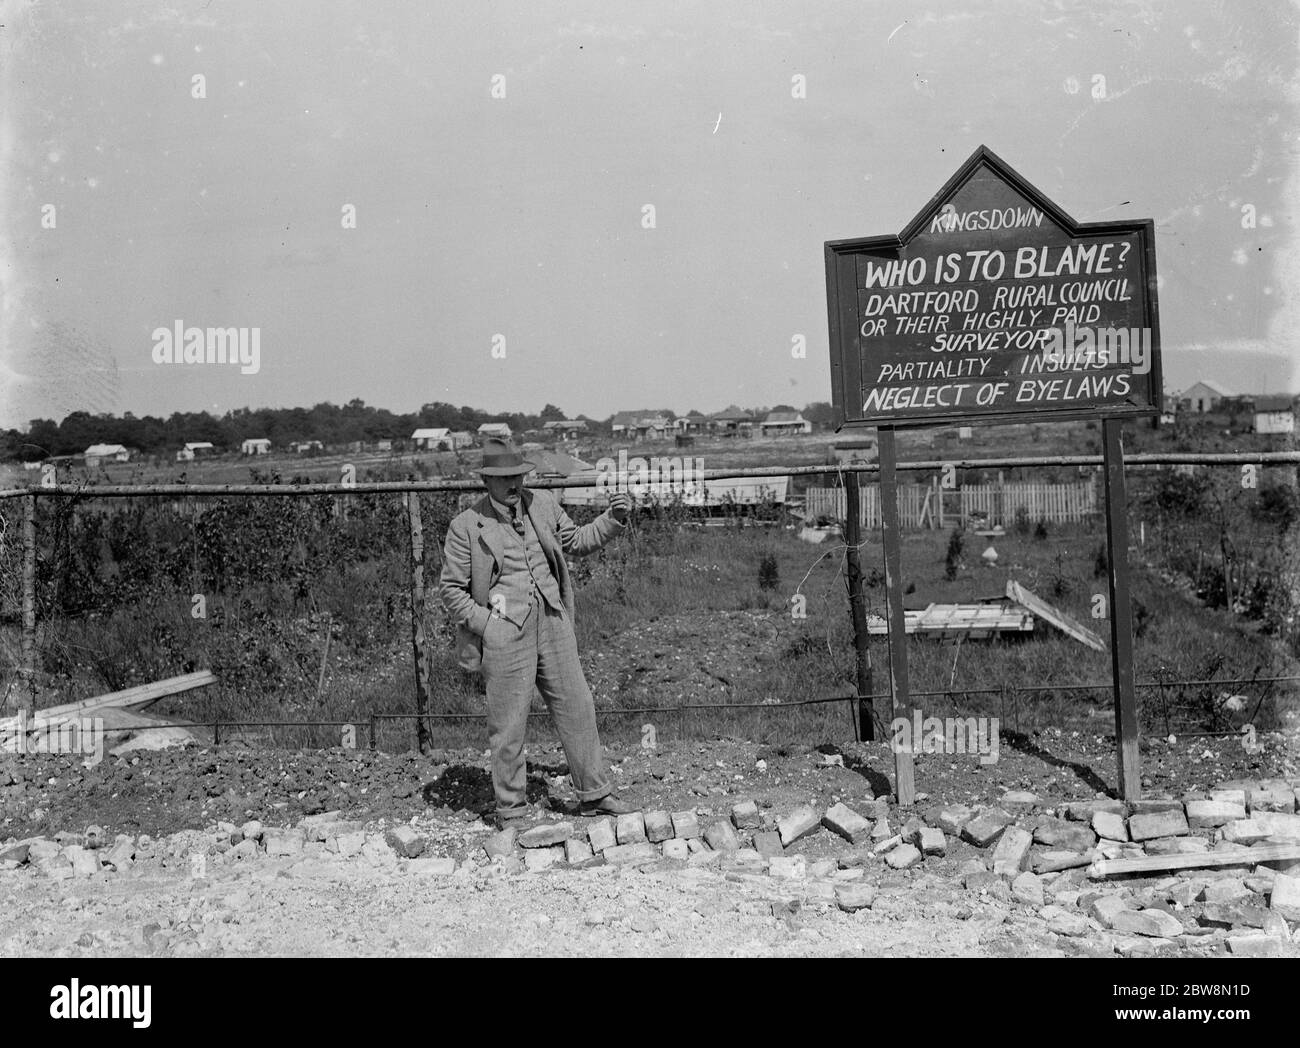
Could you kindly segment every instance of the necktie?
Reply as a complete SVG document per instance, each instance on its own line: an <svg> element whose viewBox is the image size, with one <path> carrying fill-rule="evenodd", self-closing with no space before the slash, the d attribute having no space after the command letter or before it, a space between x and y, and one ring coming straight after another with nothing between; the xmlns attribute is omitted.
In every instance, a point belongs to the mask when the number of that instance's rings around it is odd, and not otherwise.
<svg viewBox="0 0 1300 1048"><path fill-rule="evenodd" d="M525 534L525 528L524 521L521 515L514 515L512 518L512 524L517 534L522 538Z"/></svg>

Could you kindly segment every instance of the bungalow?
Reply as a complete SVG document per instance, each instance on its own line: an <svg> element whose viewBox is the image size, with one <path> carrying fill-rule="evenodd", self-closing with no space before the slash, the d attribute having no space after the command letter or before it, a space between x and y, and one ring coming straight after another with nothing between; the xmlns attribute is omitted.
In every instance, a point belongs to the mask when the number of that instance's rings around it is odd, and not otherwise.
<svg viewBox="0 0 1300 1048"><path fill-rule="evenodd" d="M751 436L754 423L752 414L739 408L735 405L731 405L722 411L715 413L708 418L708 426L711 431L723 436Z"/></svg>
<svg viewBox="0 0 1300 1048"><path fill-rule="evenodd" d="M198 457L215 453L215 446L210 442L187 442L182 449L176 453L176 461L191 461Z"/></svg>
<svg viewBox="0 0 1300 1048"><path fill-rule="evenodd" d="M453 447L449 428L422 428L414 431L411 438L416 450L449 450Z"/></svg>
<svg viewBox="0 0 1300 1048"><path fill-rule="evenodd" d="M560 440L572 440L587 435L587 426L585 420L555 420L544 423L543 429L547 435Z"/></svg>
<svg viewBox="0 0 1300 1048"><path fill-rule="evenodd" d="M267 438L251 438L244 440L241 444L241 454L246 456L251 455L264 455L269 454L271 446L271 441Z"/></svg>
<svg viewBox="0 0 1300 1048"><path fill-rule="evenodd" d="M89 447L84 453L85 466L89 467L96 466L103 462L126 462L130 460L130 451L124 446L120 444L97 444Z"/></svg>
<svg viewBox="0 0 1300 1048"><path fill-rule="evenodd" d="M1196 383L1180 394L1179 401L1179 407L1198 413L1206 413L1216 410L1225 398L1233 396L1229 392L1210 382L1201 381Z"/></svg>
<svg viewBox="0 0 1300 1048"><path fill-rule="evenodd" d="M1296 418L1293 398L1288 395L1256 397L1254 403L1254 432L1258 434L1290 434L1296 432Z"/></svg>
<svg viewBox="0 0 1300 1048"><path fill-rule="evenodd" d="M614 436L634 436L636 424L642 413L633 411L617 412L612 418L611 431Z"/></svg>
<svg viewBox="0 0 1300 1048"><path fill-rule="evenodd" d="M491 422L481 424L477 430L479 438L492 437L501 439L508 442L512 440L512 432L508 424L503 422Z"/></svg>
<svg viewBox="0 0 1300 1048"><path fill-rule="evenodd" d="M299 454L324 451L322 441L316 440L301 441L293 442L289 445L289 449L292 453Z"/></svg>
<svg viewBox="0 0 1300 1048"><path fill-rule="evenodd" d="M676 435L693 435L703 433L707 427L708 420L702 413L696 410L692 410L685 415L676 417L673 422L672 429Z"/></svg>
<svg viewBox="0 0 1300 1048"><path fill-rule="evenodd" d="M765 436L779 436L784 435L807 434L812 433L812 423L804 418L800 412L796 411L779 410L770 412L760 425L761 432Z"/></svg>
<svg viewBox="0 0 1300 1048"><path fill-rule="evenodd" d="M635 425L635 433L638 440L653 440L665 438L670 433L671 425L669 418L663 415L650 415L639 418Z"/></svg>

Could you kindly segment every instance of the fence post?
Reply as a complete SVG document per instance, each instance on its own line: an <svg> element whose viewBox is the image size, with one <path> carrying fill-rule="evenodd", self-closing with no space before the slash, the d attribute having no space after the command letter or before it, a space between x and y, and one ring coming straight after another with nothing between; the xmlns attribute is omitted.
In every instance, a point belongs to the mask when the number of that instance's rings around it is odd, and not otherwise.
<svg viewBox="0 0 1300 1048"><path fill-rule="evenodd" d="M856 667L856 687L858 698L858 716L857 741L874 740L874 729L872 672L868 643L868 632L860 556L861 533L859 477L856 473L845 477L844 488L846 500L845 535L847 550L847 573Z"/></svg>
<svg viewBox="0 0 1300 1048"><path fill-rule="evenodd" d="M373 751L376 749L377 741L377 717L373 712L370 716L368 725L369 749Z"/></svg>
<svg viewBox="0 0 1300 1048"><path fill-rule="evenodd" d="M220 746L220 722L219 717L214 719L213 726L213 741L214 747Z"/></svg>
<svg viewBox="0 0 1300 1048"><path fill-rule="evenodd" d="M907 641L902 589L899 512L896 472L897 457L895 435L892 427L878 427L882 524L882 539L885 571L892 716L905 718L910 704ZM895 754L895 792L899 806L911 806L915 800L914 765L911 750L900 747Z"/></svg>
<svg viewBox="0 0 1300 1048"><path fill-rule="evenodd" d="M18 709L34 712L36 699L36 664L37 660L36 629L36 495L29 495L22 498L22 534L23 552L22 575L22 636L21 647L23 687L19 690Z"/></svg>
<svg viewBox="0 0 1300 1048"><path fill-rule="evenodd" d="M422 755L431 749L430 731L425 718L428 704L428 664L425 625L426 601L424 575L424 544L419 492L408 492L405 497L410 530L411 575L410 579L412 635L415 669L415 703L417 748Z"/></svg>

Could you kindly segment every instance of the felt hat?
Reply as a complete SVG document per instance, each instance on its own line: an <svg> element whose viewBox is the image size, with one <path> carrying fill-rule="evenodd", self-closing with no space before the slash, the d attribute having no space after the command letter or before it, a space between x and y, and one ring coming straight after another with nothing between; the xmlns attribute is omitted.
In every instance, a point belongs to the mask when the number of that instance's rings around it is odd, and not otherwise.
<svg viewBox="0 0 1300 1048"><path fill-rule="evenodd" d="M534 470L535 466L525 461L521 454L500 438L487 438L484 442L482 463L478 469L479 474L487 476L514 476L526 474Z"/></svg>

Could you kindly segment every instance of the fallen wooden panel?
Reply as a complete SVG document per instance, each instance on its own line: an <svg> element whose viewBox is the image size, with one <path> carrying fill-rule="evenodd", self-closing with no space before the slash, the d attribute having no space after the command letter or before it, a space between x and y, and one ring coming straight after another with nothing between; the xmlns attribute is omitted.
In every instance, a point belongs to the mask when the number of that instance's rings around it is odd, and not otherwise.
<svg viewBox="0 0 1300 1048"><path fill-rule="evenodd" d="M1106 646L1101 637L1067 614L1054 607L1021 586L1015 580L1007 580L1006 597L1024 607L1056 628L1091 648L1098 651L1106 651Z"/></svg>
<svg viewBox="0 0 1300 1048"><path fill-rule="evenodd" d="M1033 616L1023 608L1005 603L1000 605L980 604L931 604L924 610L904 611L904 627L906 635L916 634L940 639L947 638L987 639L1005 633L1027 633L1033 630ZM884 636L888 632L886 620L878 616L868 616L868 634Z"/></svg>
<svg viewBox="0 0 1300 1048"><path fill-rule="evenodd" d="M1249 848L1241 851L1194 853L1126 859L1098 860L1088 867L1087 875L1091 880L1126 874L1160 872L1183 869L1212 868L1226 866L1252 866L1275 861L1300 861L1300 844L1280 844Z"/></svg>
<svg viewBox="0 0 1300 1048"><path fill-rule="evenodd" d="M186 728L170 726L168 721L126 709L110 708L101 712L96 710L96 717L102 719L105 735L110 738L123 737L108 751L114 756L139 749L156 750L178 745L197 743L199 739Z"/></svg>

